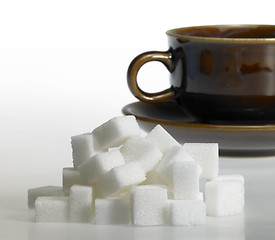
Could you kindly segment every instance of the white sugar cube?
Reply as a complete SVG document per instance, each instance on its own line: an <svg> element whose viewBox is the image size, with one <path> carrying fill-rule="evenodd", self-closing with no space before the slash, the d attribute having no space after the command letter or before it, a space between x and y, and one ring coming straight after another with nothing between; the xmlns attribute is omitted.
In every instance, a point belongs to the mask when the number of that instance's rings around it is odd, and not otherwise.
<svg viewBox="0 0 275 240"><path fill-rule="evenodd" d="M93 195L93 191L92 187L88 186L78 185L73 185L71 188L70 192L69 203L69 218L70 222L91 222L92 218L93 208L92 210L93 204Z"/></svg>
<svg viewBox="0 0 275 240"><path fill-rule="evenodd" d="M162 158L162 154L158 148L150 141L140 136L133 136L127 140L121 147L120 150L126 162L137 161L141 162L141 163L143 167L146 172L153 170L158 163L161 159Z"/></svg>
<svg viewBox="0 0 275 240"><path fill-rule="evenodd" d="M204 196L203 192L199 192L199 193L196 200L199 200L204 201Z"/></svg>
<svg viewBox="0 0 275 240"><path fill-rule="evenodd" d="M239 214L243 212L244 206L244 182L239 180L219 180L217 181L210 181L206 183L205 190L205 197L207 216L227 216Z"/></svg>
<svg viewBox="0 0 275 240"><path fill-rule="evenodd" d="M144 181L145 181L146 177L145 172L141 165L139 161L133 161L117 167L112 168L110 171L100 177L96 183L96 185L101 192L104 198L116 195L121 193L122 192L129 190L131 186L137 185Z"/></svg>
<svg viewBox="0 0 275 240"><path fill-rule="evenodd" d="M98 127L92 131L94 138L95 146L97 150L101 150L105 151L109 148L118 147L126 141L130 136L137 135L141 133L141 130L134 116L118 116L120 117L115 117L106 122Z"/></svg>
<svg viewBox="0 0 275 240"><path fill-rule="evenodd" d="M151 132L149 132L146 138L154 143L160 150L163 154L164 154L173 147L176 146L180 146L180 145L164 128L160 125L158 125L152 129Z"/></svg>
<svg viewBox="0 0 275 240"><path fill-rule="evenodd" d="M170 224L173 225L191 226L196 225L200 225L205 224L206 218L206 210L205 203L201 200L169 200L169 216Z"/></svg>
<svg viewBox="0 0 275 240"><path fill-rule="evenodd" d="M216 178L212 179L217 181L220 180L236 180L244 182L244 177L242 175L236 174L228 174L224 175L218 175Z"/></svg>
<svg viewBox="0 0 275 240"><path fill-rule="evenodd" d="M189 200L197 199L199 194L199 184L200 168L197 162L193 161L176 161L174 164L174 169L173 167L174 172L173 177L173 185L174 199L178 199Z"/></svg>
<svg viewBox="0 0 275 240"><path fill-rule="evenodd" d="M164 185L166 184L158 174L153 170L146 173L146 180L142 183L140 184L145 185L153 185L155 184L160 185Z"/></svg>
<svg viewBox="0 0 275 240"><path fill-rule="evenodd" d="M38 197L35 202L35 218L36 222L68 222L69 210L69 198L67 197Z"/></svg>
<svg viewBox="0 0 275 240"><path fill-rule="evenodd" d="M87 160L91 157L96 154L95 147L94 149L94 144L93 135L90 133L86 133L84 134L73 136L71 138L71 143L73 160L74 168L76 168L82 163Z"/></svg>
<svg viewBox="0 0 275 240"><path fill-rule="evenodd" d="M173 185L174 199L181 199L192 200L198 198L199 192L199 186L200 168L197 162L193 161L178 161L174 163L174 171L173 178L174 180Z"/></svg>
<svg viewBox="0 0 275 240"><path fill-rule="evenodd" d="M218 174L219 158L219 154L218 143L185 143L183 146L185 149L191 156L194 160L198 162L202 170L201 178L211 179L215 178Z"/></svg>
<svg viewBox="0 0 275 240"><path fill-rule="evenodd" d="M188 153L187 154L185 150L183 147L179 146L175 146L167 152L163 157L160 162L157 166L155 170L163 180L165 183L171 187L173 187L173 167L175 162L180 161L194 161Z"/></svg>
<svg viewBox="0 0 275 240"><path fill-rule="evenodd" d="M167 188L162 186L152 185L145 185L141 186L138 186L131 189L130 197L131 205L131 216L132 224L140 226L145 226L164 225L167 223L168 213L168 207Z"/></svg>
<svg viewBox="0 0 275 240"><path fill-rule="evenodd" d="M130 198L130 191L125 191L121 193L116 195L113 197L111 198L117 198L127 200L131 199Z"/></svg>
<svg viewBox="0 0 275 240"><path fill-rule="evenodd" d="M84 184L83 181L82 177L81 177L79 172L76 169L68 167L67 168L63 168L63 176L62 180L63 184L63 190L65 194L65 195L69 195L71 186L76 185L74 184L82 185Z"/></svg>
<svg viewBox="0 0 275 240"><path fill-rule="evenodd" d="M30 208L34 208L35 204L35 199L36 201L37 197L44 196L64 196L63 188L60 186L44 186L36 188L28 189L28 207Z"/></svg>
<svg viewBox="0 0 275 240"><path fill-rule="evenodd" d="M112 151L100 153L94 156L80 165L79 164L78 170L83 179L86 184L91 184L95 182L99 177L113 168L117 166L119 166L125 164L124 158L123 157L118 149Z"/></svg>
<svg viewBox="0 0 275 240"><path fill-rule="evenodd" d="M106 225L115 224L129 224L130 222L130 207L129 200L119 199L96 199L95 202L95 223L98 224Z"/></svg>

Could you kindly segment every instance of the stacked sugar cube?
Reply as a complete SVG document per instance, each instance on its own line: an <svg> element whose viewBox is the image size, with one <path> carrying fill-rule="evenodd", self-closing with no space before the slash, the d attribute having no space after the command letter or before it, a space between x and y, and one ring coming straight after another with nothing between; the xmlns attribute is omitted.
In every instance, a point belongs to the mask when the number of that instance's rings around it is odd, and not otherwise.
<svg viewBox="0 0 275 240"><path fill-rule="evenodd" d="M191 143L179 144L162 126L157 125L152 131L145 135L140 128L134 116L121 116L113 118L99 126L90 133L82 134L71 138L73 166L63 168L63 187L51 186L29 189L28 194L28 202L29 208L35 208L36 222L88 222L98 224L132 224L138 226L176 225L188 226L205 224L206 216L228 216L242 213L244 206L244 178L240 175L218 175L219 165L218 143ZM199 179L206 179L206 184L202 186Z"/></svg>

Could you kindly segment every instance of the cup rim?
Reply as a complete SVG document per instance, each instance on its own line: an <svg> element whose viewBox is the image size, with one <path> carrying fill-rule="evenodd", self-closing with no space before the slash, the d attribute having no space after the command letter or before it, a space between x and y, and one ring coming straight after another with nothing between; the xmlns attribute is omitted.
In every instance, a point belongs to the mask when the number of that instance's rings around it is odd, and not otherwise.
<svg viewBox="0 0 275 240"><path fill-rule="evenodd" d="M230 28L228 27L235 28L242 28L247 27L245 28L266 27L270 27L274 28L274 34L275 32L275 25L261 24L226 24L224 25L204 25L198 26L184 27L171 29L165 32L168 36L177 38L178 40L185 41L196 41L203 42L224 43L239 43L254 44L275 43L275 37L269 38L268 37L264 38L237 38L215 37L195 36L184 34L176 33L183 30L199 29L204 28Z"/></svg>

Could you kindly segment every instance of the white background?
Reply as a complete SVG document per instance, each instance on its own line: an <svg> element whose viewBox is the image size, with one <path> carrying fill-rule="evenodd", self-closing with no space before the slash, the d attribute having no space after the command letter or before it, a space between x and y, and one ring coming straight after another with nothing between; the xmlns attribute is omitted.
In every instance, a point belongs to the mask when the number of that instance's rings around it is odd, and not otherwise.
<svg viewBox="0 0 275 240"><path fill-rule="evenodd" d="M97 126L110 118L121 114L121 107L136 100L129 92L126 81L126 74L129 63L139 53L151 50L167 50L168 46L165 33L168 29L187 26L215 24L275 24L274 8L269 4L273 1L220 1L146 0L132 1L128 0L74 1L49 0L45 1L11 0L0 2L0 211L1 217L9 220L0 222L0 239L29 239L28 235L21 236L25 229L19 223L17 231L12 227L18 219L25 219L27 189L38 186L49 185L60 185L62 168L71 165L70 136L90 131ZM146 91L156 91L169 87L168 74L161 64L150 63L141 70L139 77L140 84ZM12 212L8 218L4 211Z"/></svg>

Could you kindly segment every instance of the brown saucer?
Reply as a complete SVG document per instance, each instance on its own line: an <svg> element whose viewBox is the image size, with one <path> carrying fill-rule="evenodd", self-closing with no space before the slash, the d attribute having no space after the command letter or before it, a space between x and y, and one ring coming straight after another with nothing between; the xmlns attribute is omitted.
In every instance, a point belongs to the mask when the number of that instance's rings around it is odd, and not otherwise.
<svg viewBox="0 0 275 240"><path fill-rule="evenodd" d="M220 154L226 156L256 156L275 155L275 124L259 124L253 125L225 123L217 124L212 124L202 123L195 119L182 113L184 112L176 105L172 103L153 104L141 102L136 102L124 106L122 110L123 114L128 115L134 115L137 119L142 129L148 132L159 123L178 141L182 144L186 142L219 142Z"/></svg>

